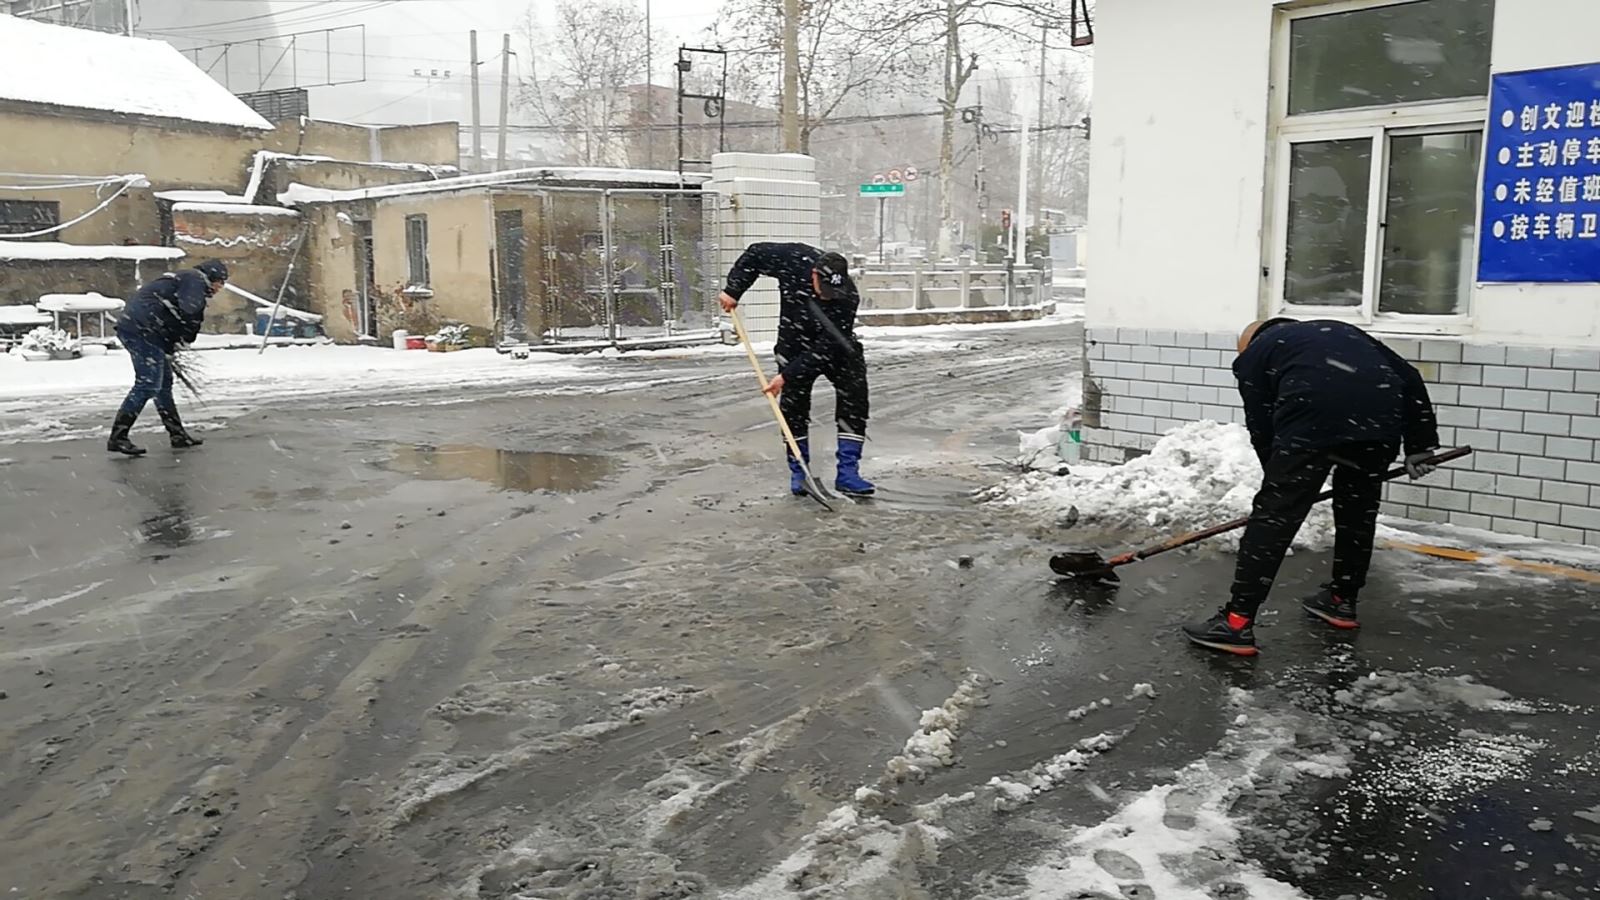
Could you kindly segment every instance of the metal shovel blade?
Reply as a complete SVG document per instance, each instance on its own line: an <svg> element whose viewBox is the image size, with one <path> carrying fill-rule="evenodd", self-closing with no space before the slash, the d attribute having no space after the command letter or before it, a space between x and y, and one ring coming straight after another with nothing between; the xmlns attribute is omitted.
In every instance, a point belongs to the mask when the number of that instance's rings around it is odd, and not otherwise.
<svg viewBox="0 0 1600 900"><path fill-rule="evenodd" d="M1075 550L1057 554L1051 557L1049 564L1052 571L1059 576L1085 579L1120 580L1113 568L1099 552L1091 550Z"/></svg>

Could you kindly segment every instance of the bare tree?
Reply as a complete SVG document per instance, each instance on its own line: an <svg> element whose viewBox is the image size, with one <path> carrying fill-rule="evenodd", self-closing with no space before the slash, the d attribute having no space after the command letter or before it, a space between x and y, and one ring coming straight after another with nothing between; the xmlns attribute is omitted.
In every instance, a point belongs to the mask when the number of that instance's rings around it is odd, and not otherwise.
<svg viewBox="0 0 1600 900"><path fill-rule="evenodd" d="M517 103L548 125L559 129L570 156L583 165L626 165L626 135L615 126L632 120L632 98L626 89L643 78L646 67L644 16L633 0L559 0L554 9L554 27L545 33L531 6L525 14L522 32L528 49L527 60L532 73L520 86Z"/></svg>
<svg viewBox="0 0 1600 900"><path fill-rule="evenodd" d="M848 105L869 94L892 95L907 87L915 75L926 70L928 60L907 34L885 32L873 40L862 39L871 22L861 16L872 8L861 0L802 0L800 30L799 112L802 152L811 153L812 134ZM782 0L727 0L712 34L736 56L730 93L740 92L750 103L773 102L781 79L781 42Z"/></svg>
<svg viewBox="0 0 1600 900"><path fill-rule="evenodd" d="M940 204L939 255L948 256L953 248L956 217L954 206L954 165L957 124L964 90L979 67L985 39L1036 41L1034 31L1044 24L1056 29L1070 24L1070 0L944 0L910 5L896 0L874 0L880 4L869 17L873 23L866 31L867 36L901 35L918 42L941 47L942 90L936 99L942 114L939 159Z"/></svg>

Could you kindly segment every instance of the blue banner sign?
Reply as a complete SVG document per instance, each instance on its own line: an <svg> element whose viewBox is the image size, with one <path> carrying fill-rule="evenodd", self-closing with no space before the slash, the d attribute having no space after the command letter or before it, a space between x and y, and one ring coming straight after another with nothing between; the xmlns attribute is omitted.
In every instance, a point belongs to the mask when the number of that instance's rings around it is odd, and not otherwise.
<svg viewBox="0 0 1600 900"><path fill-rule="evenodd" d="M1600 63L1568 67L1498 74L1493 77L1485 169L1478 277L1484 283L1553 283L1600 282Z"/></svg>

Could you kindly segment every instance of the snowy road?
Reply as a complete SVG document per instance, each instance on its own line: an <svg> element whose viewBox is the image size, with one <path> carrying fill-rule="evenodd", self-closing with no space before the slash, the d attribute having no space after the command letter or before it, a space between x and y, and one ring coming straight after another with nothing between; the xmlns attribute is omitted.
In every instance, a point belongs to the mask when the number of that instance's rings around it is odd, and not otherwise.
<svg viewBox="0 0 1600 900"><path fill-rule="evenodd" d="M1050 582L1043 563L1059 543L1088 541L1021 507L976 504L970 493L1009 476L994 460L1015 452L1017 429L1038 427L1078 371L1081 329L1059 324L942 335L930 353L916 334L881 334L872 342L874 422L868 469L886 496L827 516L785 496L779 442L738 356L718 352L588 361L552 385L486 378L364 399L356 386L217 415L202 451L109 460L93 438L10 444L0 451L0 564L10 593L0 593L0 893L27 898L689 898L1418 898L1577 897L1600 890L1600 806L1592 646L1600 621L1591 587L1382 553L1357 639L1303 625L1287 600L1316 581L1315 557L1294 557L1260 633L1267 652L1254 664L1193 653L1173 633L1181 617L1217 603L1230 575L1226 555L1165 556L1134 569L1118 593ZM89 430L104 399L62 410L60 436Z"/></svg>

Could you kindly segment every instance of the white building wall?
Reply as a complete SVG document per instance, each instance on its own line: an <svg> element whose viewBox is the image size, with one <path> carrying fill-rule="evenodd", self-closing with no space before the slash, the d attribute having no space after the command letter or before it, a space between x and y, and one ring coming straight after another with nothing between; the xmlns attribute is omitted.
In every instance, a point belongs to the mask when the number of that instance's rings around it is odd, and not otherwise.
<svg viewBox="0 0 1600 900"><path fill-rule="evenodd" d="M712 157L712 180L704 187L719 194L719 267L725 273L749 244L763 241L802 242L817 246L821 244L820 210L821 190L815 176L816 164L812 157L796 154L720 153ZM760 350L776 341L780 305L776 281L764 277L741 300L740 313L750 337Z"/></svg>
<svg viewBox="0 0 1600 900"><path fill-rule="evenodd" d="M1270 0L1127 0L1098 7L1089 228L1098 242L1087 295L1086 456L1113 463L1150 449L1162 433L1192 420L1244 421L1230 366L1236 333L1245 323L1267 313L1270 258L1263 235L1269 207L1270 94L1275 9L1287 5ZM1474 457L1421 483L1392 485L1385 494L1387 514L1600 546L1600 285L1473 285L1466 329L1449 335L1379 335L1422 371L1439 412L1442 442L1475 446ZM1595 0L1497 0L1492 59L1493 73L1600 62L1600 3Z"/></svg>

